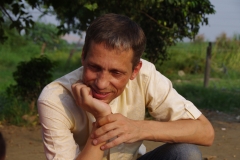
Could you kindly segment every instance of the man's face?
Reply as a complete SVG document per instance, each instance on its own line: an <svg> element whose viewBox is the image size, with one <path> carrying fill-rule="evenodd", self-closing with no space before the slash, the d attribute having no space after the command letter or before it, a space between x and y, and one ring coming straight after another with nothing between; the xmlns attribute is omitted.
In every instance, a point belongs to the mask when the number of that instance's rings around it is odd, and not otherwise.
<svg viewBox="0 0 240 160"><path fill-rule="evenodd" d="M133 70L131 61L133 56L133 51L131 50L122 51L111 49L106 48L104 43L97 44L92 41L90 49L84 60L82 57L82 63L84 67L83 74L83 83L90 87L92 92L93 97L102 101L106 103L110 103L111 101L122 93L128 81L134 79L139 71L141 67L141 61Z"/></svg>

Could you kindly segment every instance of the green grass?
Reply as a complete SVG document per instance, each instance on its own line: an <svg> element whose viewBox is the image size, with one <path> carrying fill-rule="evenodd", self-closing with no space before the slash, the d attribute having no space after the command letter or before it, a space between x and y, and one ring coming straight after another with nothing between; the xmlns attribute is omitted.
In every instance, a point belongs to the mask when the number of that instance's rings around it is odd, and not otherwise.
<svg viewBox="0 0 240 160"><path fill-rule="evenodd" d="M209 84L210 85L206 88L203 87L203 79L194 79L194 77L193 76L191 80L177 80L173 81L174 88L183 96L187 99L194 103L198 108L203 109L216 110L228 113L240 114L240 101L238 100L240 96L240 80L238 79L233 80L223 79L214 79L210 80Z"/></svg>
<svg viewBox="0 0 240 160"><path fill-rule="evenodd" d="M23 125L27 125L28 123L28 122L22 119L23 114L24 115L28 115L33 114L35 113L30 113L30 110L28 106L29 105L24 102L20 101L19 100L8 97L3 93L0 93L0 123L1 121L6 124Z"/></svg>
<svg viewBox="0 0 240 160"><path fill-rule="evenodd" d="M9 84L13 84L14 82L12 75L12 74L16 69L18 63L22 61L27 61L31 59L29 58L39 55L40 51L40 47L36 46L32 44L28 44L30 45L19 47L15 47L11 48L7 46L0 46L0 92L2 92L6 89Z"/></svg>

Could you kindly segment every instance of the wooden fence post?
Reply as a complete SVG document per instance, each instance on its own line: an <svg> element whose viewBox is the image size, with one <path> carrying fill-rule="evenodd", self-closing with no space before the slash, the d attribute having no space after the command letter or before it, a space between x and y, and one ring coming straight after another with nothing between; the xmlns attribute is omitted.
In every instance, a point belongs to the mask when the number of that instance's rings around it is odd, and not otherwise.
<svg viewBox="0 0 240 160"><path fill-rule="evenodd" d="M207 88L208 86L210 76L211 64L211 58L212 44L210 41L209 44L207 48L206 59L205 69L204 80L204 87Z"/></svg>

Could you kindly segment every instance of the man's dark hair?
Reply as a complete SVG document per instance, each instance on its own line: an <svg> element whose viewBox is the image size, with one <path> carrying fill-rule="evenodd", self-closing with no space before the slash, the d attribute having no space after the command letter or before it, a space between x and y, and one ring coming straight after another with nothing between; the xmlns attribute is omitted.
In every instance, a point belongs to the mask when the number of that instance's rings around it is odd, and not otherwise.
<svg viewBox="0 0 240 160"><path fill-rule="evenodd" d="M129 18L125 16L116 14L109 13L111 14L106 14L101 16L94 20L88 28L86 32L85 43L83 47L84 56L83 58L85 59L90 47L91 47L91 42L93 42L97 44L104 43L105 43L106 47L110 48L111 49L116 49L125 50L132 49L134 54L133 56L132 63L134 68L138 63L145 49L146 43L146 38L144 33L140 26Z"/></svg>
<svg viewBox="0 0 240 160"><path fill-rule="evenodd" d="M6 152L6 144L4 139L0 131L0 160L3 160L5 156Z"/></svg>

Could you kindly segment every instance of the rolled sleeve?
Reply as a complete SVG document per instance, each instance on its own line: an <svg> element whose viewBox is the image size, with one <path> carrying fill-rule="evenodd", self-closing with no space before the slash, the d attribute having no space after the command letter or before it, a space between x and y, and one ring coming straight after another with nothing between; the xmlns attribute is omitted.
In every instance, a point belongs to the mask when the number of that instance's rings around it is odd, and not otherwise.
<svg viewBox="0 0 240 160"><path fill-rule="evenodd" d="M76 157L80 152L78 145L76 144L70 129L72 125L65 115L64 111L56 110L54 109L53 105L50 105L46 102L42 101L38 101L38 110L42 127L42 132L44 147L46 158L51 160L75 159Z"/></svg>
<svg viewBox="0 0 240 160"><path fill-rule="evenodd" d="M150 72L149 70L150 75L148 79L146 87L147 87L146 96L147 107L149 111L149 112L156 120L163 121L173 121L181 119L197 119L201 114L201 112L195 107L193 103L187 100L179 94L177 92L173 87L171 81L161 74L160 72L156 71L155 67L153 65Z"/></svg>

